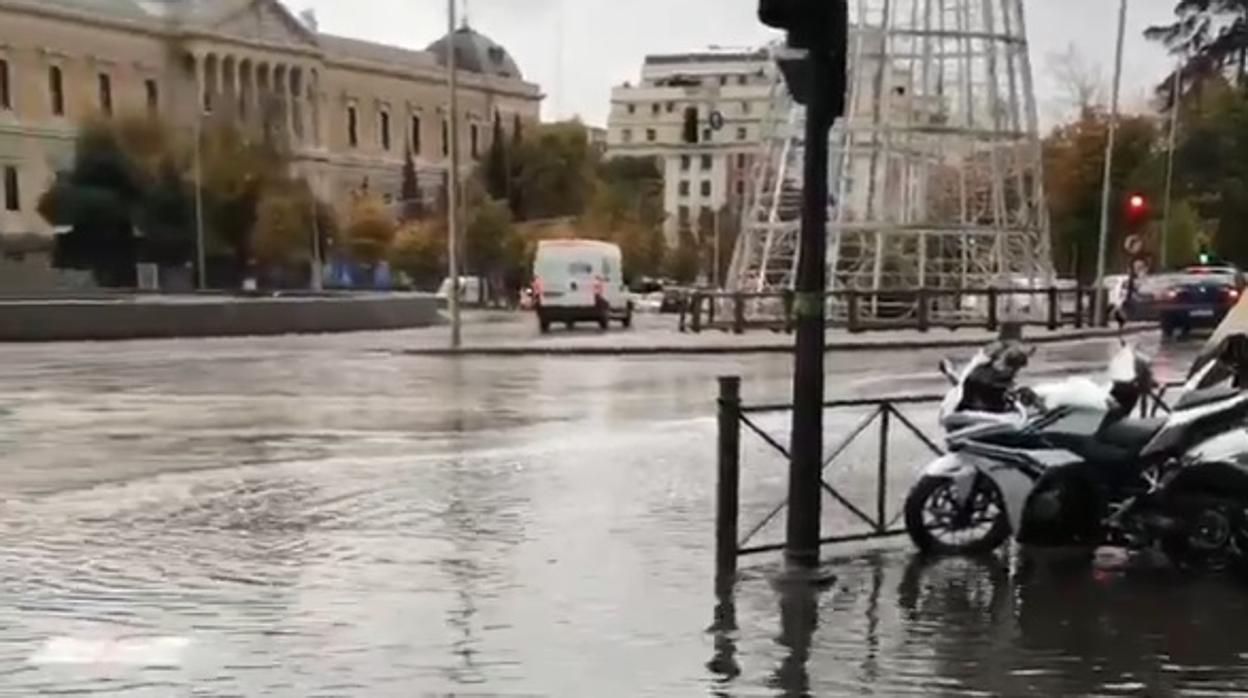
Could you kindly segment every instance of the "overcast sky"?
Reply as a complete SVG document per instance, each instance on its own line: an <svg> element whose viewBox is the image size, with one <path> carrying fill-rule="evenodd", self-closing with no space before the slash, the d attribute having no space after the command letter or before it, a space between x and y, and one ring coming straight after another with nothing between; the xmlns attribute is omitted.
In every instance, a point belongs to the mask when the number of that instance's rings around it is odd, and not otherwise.
<svg viewBox="0 0 1248 698"><path fill-rule="evenodd" d="M637 80L645 54L697 50L713 44L732 47L757 46L774 36L755 19L756 0L459 0L466 5L472 27L509 48L527 78L540 84L547 95L543 116L548 119L578 115L591 124L604 125L612 86L628 80ZM1051 75L1052 56L1066 52L1072 43L1090 66L1099 67L1106 84L1111 76L1117 0L1025 0L1035 76L1042 118L1050 123L1062 113L1060 93ZM283 0L293 10L315 9L323 31L422 49L446 31L446 0ZM1150 89L1168 69L1170 61L1161 49L1141 38L1144 27L1171 18L1175 0L1131 0L1124 78L1124 99L1129 107L1144 108Z"/></svg>

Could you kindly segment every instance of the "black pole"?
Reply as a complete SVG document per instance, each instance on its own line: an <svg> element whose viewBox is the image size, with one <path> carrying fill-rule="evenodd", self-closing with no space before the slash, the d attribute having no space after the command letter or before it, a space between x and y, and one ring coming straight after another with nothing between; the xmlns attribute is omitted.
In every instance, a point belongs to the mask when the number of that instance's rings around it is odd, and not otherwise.
<svg viewBox="0 0 1248 698"><path fill-rule="evenodd" d="M740 422L741 406L740 391L741 379L737 377L720 377L719 382L718 419L718 473L716 535L716 588L721 590L731 586L737 572L740 464Z"/></svg>
<svg viewBox="0 0 1248 698"><path fill-rule="evenodd" d="M829 133L843 92L844 72L837 76L833 48L833 26L837 3L818 2L813 5L807 73L809 102L806 116L804 164L804 197L801 224L800 254L796 286L795 308L796 322L794 393L789 484L789 502L786 532L786 559L793 565L814 568L819 563L821 503L822 491L824 368L826 317L825 313L829 140Z"/></svg>

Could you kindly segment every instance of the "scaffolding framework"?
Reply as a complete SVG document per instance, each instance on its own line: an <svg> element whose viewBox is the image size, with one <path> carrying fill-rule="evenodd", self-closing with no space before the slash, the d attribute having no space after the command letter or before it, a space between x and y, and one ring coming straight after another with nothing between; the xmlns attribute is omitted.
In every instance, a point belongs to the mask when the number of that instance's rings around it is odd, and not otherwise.
<svg viewBox="0 0 1248 698"><path fill-rule="evenodd" d="M851 0L847 109L831 131L828 269L832 290L874 291L868 312L894 317L915 311L913 307L892 307L887 291L913 288L962 289L1050 284L1053 280L1034 92L1022 0ZM729 278L730 289L752 293L792 289L796 277L805 109L794 103L777 70L770 113L764 123L763 153L756 159ZM973 313L951 300L934 312Z"/></svg>

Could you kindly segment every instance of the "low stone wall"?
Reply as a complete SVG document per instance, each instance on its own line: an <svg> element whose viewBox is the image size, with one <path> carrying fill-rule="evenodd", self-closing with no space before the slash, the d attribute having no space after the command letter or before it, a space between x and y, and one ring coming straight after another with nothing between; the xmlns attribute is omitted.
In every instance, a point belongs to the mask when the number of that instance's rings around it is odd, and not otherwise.
<svg viewBox="0 0 1248 698"><path fill-rule="evenodd" d="M17 342L138 339L142 338L209 337L328 333L429 327L443 322L433 295L409 294L380 294L376 295L267 298L137 296L114 299L30 299L0 303L0 341Z"/></svg>

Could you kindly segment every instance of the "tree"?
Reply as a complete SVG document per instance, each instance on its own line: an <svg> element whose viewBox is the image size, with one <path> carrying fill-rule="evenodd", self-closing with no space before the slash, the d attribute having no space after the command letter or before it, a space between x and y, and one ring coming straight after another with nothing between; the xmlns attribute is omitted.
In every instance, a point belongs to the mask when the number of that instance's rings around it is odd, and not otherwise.
<svg viewBox="0 0 1248 698"><path fill-rule="evenodd" d="M405 222L422 219L425 214L421 191L412 151L410 147L405 150L405 159L402 171L402 175L400 195L402 199L401 206L401 220Z"/></svg>
<svg viewBox="0 0 1248 698"><path fill-rule="evenodd" d="M506 201L487 199L472 205L465 236L466 257L471 269L477 275L489 280L491 288L497 292L505 290L506 279L517 267L524 264L524 246L519 241L512 222L511 213Z"/></svg>
<svg viewBox="0 0 1248 698"><path fill-rule="evenodd" d="M1089 62L1072 41L1062 53L1055 54L1048 56L1049 70L1060 90L1067 109L1072 110L1078 119L1104 103L1104 79L1100 65Z"/></svg>
<svg viewBox="0 0 1248 698"><path fill-rule="evenodd" d="M500 115L496 113L494 119L492 139L483 168L482 177L486 191L492 199L510 201L511 174L505 136L502 126Z"/></svg>
<svg viewBox="0 0 1248 698"><path fill-rule="evenodd" d="M666 246L661 229L665 216L662 198L663 177L654 159L621 157L604 161L598 164L592 197L581 219L581 226L589 236L614 242L620 246L624 257L626 273L629 279L644 276L657 276L661 274Z"/></svg>
<svg viewBox="0 0 1248 698"><path fill-rule="evenodd" d="M1198 93L1207 81L1231 73L1237 86L1243 86L1248 78L1248 0L1177 0L1174 12L1176 20L1169 24L1152 26L1145 31L1145 36L1164 45L1172 54L1182 57L1183 63L1179 70L1168 76L1158 89L1167 104L1173 89L1173 81L1181 75L1184 83Z"/></svg>
<svg viewBox="0 0 1248 698"><path fill-rule="evenodd" d="M301 187L289 185L284 187L272 186L264 189L257 206L256 220L251 233L251 248L254 259L260 264L270 268L279 269L287 268L297 264L306 265L311 257L311 251L314 203L309 193Z"/></svg>
<svg viewBox="0 0 1248 698"><path fill-rule="evenodd" d="M396 223L379 197L369 194L362 194L354 201L346 234L346 246L352 257L361 264L373 266L385 259L393 243L397 227Z"/></svg>
<svg viewBox="0 0 1248 698"><path fill-rule="evenodd" d="M429 290L435 289L446 273L447 237L446 221L442 219L431 219L426 221L409 222L397 231L389 256L393 268L397 271L407 274L418 288Z"/></svg>
<svg viewBox="0 0 1248 698"><path fill-rule="evenodd" d="M701 258L701 252L693 233L687 230L683 230L679 233L677 247L668 259L666 275L681 284L691 284L698 275Z"/></svg>
<svg viewBox="0 0 1248 698"><path fill-rule="evenodd" d="M38 211L50 224L69 227L69 232L58 236L54 252L54 263L57 267L91 270L98 284L105 286L132 287L136 284L137 239L135 235L135 223L141 208L146 187L142 171L124 150L116 131L106 122L93 122L85 125L78 135L73 168L68 172L58 174L51 188L41 198Z"/></svg>
<svg viewBox="0 0 1248 698"><path fill-rule="evenodd" d="M518 194L519 206L513 208L516 220L530 220L580 215L585 209L592 194L596 154L589 145L587 130L579 121L540 125L533 136L522 141L512 155L515 159L516 175L513 185Z"/></svg>
<svg viewBox="0 0 1248 698"><path fill-rule="evenodd" d="M1183 134L1175 155L1175 189L1177 197L1190 203L1199 218L1210 222L1215 253L1226 259L1241 264L1248 263L1248 236L1242 235L1242 222L1248 219L1248 172L1243 165L1248 159L1248 96L1241 90L1227 90L1206 94L1205 106L1200 112L1185 115Z"/></svg>
<svg viewBox="0 0 1248 698"><path fill-rule="evenodd" d="M1051 214L1051 230L1056 267L1060 272L1074 274L1087 281L1094 275L1097 255L1105 147L1108 130L1108 115L1095 108L1074 121L1055 128L1044 141L1044 169ZM1118 202L1128 189L1148 185L1146 193L1156 200L1153 178L1144 176L1153 165L1154 149L1158 133L1153 119L1141 116L1126 116L1120 120L1111 178L1112 202ZM1120 256L1123 208L1111 203L1111 234L1107 249L1111 266L1122 266L1113 261Z"/></svg>
<svg viewBox="0 0 1248 698"><path fill-rule="evenodd" d="M219 126L204 132L202 171L204 210L210 252L231 258L239 271L250 266L252 251L251 233L255 226L259 203L267 187L284 185L288 178L289 159L270 144L249 142L238 129L227 126Z"/></svg>

